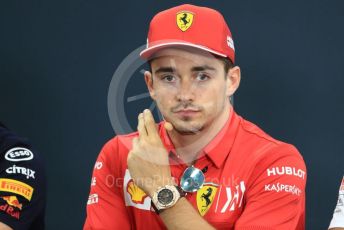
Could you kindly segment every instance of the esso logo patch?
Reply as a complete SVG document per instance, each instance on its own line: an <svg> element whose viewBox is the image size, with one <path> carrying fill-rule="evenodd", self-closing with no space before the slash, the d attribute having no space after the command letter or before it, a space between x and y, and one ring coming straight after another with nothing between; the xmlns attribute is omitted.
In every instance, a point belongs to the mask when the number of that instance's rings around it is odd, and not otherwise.
<svg viewBox="0 0 344 230"><path fill-rule="evenodd" d="M33 159L33 153L28 149L20 147L15 147L17 148L13 148L6 152L5 157L6 160L15 162L24 161L28 161L32 159Z"/></svg>

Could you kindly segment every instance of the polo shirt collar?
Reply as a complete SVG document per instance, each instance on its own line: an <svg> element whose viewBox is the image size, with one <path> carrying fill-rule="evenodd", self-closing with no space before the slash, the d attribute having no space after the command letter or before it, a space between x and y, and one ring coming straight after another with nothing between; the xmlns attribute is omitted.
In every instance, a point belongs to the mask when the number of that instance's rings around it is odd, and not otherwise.
<svg viewBox="0 0 344 230"><path fill-rule="evenodd" d="M231 110L230 115L227 121L224 126L208 145L203 148L203 154L208 157L217 168L221 168L223 163L229 154L233 145L236 135L240 121L240 116L237 115L232 107L229 109ZM159 132L161 138L165 147L170 154L175 154L175 149L173 144L164 126L165 121L160 123Z"/></svg>
<svg viewBox="0 0 344 230"><path fill-rule="evenodd" d="M229 154L232 148L236 135L240 121L240 117L236 114L232 107L231 112L229 117L223 128L220 131L208 145L203 149L204 153L208 156L215 165L217 168L221 168L222 165L225 160Z"/></svg>

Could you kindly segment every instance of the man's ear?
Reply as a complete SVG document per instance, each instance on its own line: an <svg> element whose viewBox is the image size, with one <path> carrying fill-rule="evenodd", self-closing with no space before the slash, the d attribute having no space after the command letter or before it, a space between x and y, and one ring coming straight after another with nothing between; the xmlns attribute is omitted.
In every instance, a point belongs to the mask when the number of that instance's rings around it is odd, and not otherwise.
<svg viewBox="0 0 344 230"><path fill-rule="evenodd" d="M240 84L241 76L241 71L239 66L236 66L230 69L229 70L227 74L226 91L226 95L228 96L232 96L236 91L238 88Z"/></svg>
<svg viewBox="0 0 344 230"><path fill-rule="evenodd" d="M151 73L152 72L146 71L144 72L144 76L147 87L148 90L152 99L155 100L155 93L153 85L153 77Z"/></svg>

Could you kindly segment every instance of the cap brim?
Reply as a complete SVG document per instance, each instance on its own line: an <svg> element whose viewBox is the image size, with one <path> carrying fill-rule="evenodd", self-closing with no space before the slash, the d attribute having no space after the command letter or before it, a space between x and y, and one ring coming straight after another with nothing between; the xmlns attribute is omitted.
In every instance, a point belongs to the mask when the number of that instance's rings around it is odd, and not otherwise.
<svg viewBox="0 0 344 230"><path fill-rule="evenodd" d="M165 42L167 43L162 43L154 45L148 48L147 48L140 52L140 57L145 58L143 59L148 59L156 52L161 49L170 47L181 46L197 48L214 54L223 57L228 57L227 55L216 51L204 46L198 45L192 43L184 42Z"/></svg>

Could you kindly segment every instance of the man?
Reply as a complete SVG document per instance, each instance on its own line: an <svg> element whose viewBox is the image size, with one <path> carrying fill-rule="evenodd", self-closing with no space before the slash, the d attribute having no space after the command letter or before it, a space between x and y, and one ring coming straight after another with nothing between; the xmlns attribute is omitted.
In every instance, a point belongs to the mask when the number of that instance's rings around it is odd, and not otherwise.
<svg viewBox="0 0 344 230"><path fill-rule="evenodd" d="M302 158L294 146L276 140L266 134L256 126L235 113L229 99L239 87L240 79L240 68L234 65L235 57L233 40L228 27L221 14L213 9L189 5L181 5L159 13L151 20L147 42L147 47L140 55L149 62L151 70L145 72L144 76L151 98L155 101L165 120L157 126L150 111L146 110L138 116L138 132L117 136L108 142L101 151L94 168L90 194L87 206L87 216L84 229L258 229L276 229L281 230L304 229L306 168Z"/></svg>
<svg viewBox="0 0 344 230"><path fill-rule="evenodd" d="M45 173L42 160L34 150L27 140L18 136L5 127L1 122L0 125L0 152L1 156L0 165L0 230L39 230L44 229L44 224L46 192L46 184Z"/></svg>
<svg viewBox="0 0 344 230"><path fill-rule="evenodd" d="M344 177L343 177L339 191L338 200L336 207L333 214L333 217L330 224L329 229L332 230L344 230Z"/></svg>

